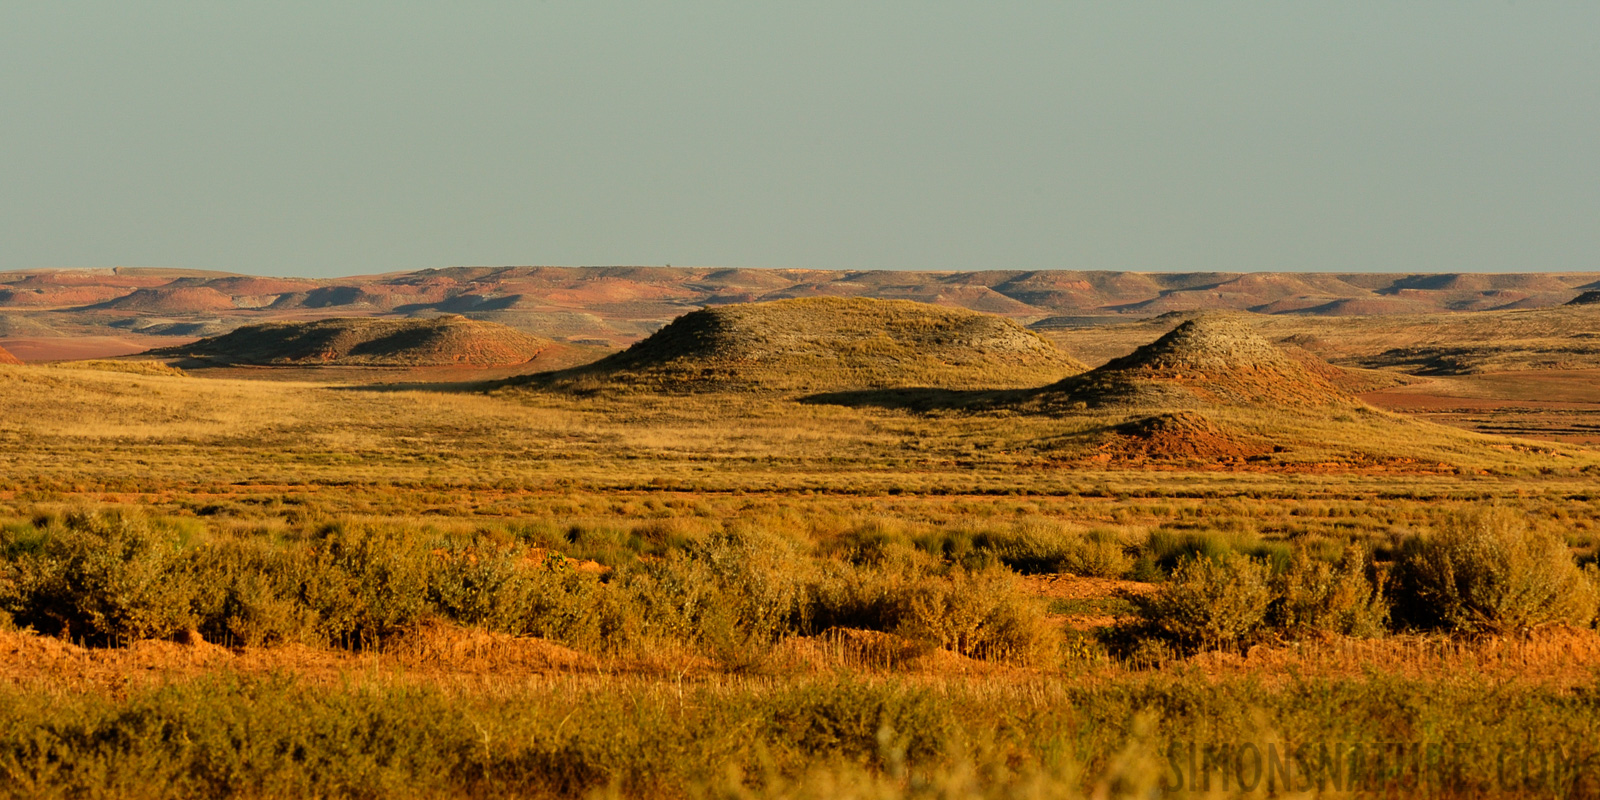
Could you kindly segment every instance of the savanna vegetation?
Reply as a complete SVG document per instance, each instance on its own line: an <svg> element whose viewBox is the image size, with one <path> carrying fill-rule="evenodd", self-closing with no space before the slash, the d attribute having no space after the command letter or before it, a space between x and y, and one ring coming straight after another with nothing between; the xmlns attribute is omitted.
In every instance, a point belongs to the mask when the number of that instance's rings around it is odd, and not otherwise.
<svg viewBox="0 0 1600 800"><path fill-rule="evenodd" d="M1374 410L1352 400L1312 407L1201 403L1158 425L1159 397L1090 405L1070 382L1054 397L1026 397L913 386L849 396L701 391L663 395L527 386L385 386L233 380L135 371L0 366L0 794L31 797L188 796L1142 797L1202 791L1249 795L1361 791L1430 796L1587 796L1596 791L1600 581L1599 458L1583 447L1479 436Z"/></svg>

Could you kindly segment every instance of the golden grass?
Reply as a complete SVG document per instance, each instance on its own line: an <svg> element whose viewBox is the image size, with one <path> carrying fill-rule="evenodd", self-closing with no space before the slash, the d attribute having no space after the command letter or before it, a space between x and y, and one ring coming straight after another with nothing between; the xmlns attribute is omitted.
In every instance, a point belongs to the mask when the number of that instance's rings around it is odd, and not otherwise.
<svg viewBox="0 0 1600 800"><path fill-rule="evenodd" d="M614 568L648 564L700 539L734 528L767 531L826 561L881 541L955 553L977 536L1037 534L1118 541L1136 552L1158 536L1205 535L1245 548L1332 551L1355 539L1383 552L1461 509L1496 501L1586 555L1600 547L1600 512L1591 504L1600 457L1582 448L1480 436L1363 408L1337 413L1216 406L1199 412L1219 427L1263 444L1269 461L1100 457L1107 427L1164 411L1159 406L1033 413L807 403L781 397L722 394L582 398L537 392L482 393L310 382L260 382L31 367L0 367L0 523L19 524L88 502L146 510L193 536L278 546L329 520L405 525L430 537L523 543ZM1054 714L1071 706L1064 693L1141 685L1139 697L1208 697L1206 686L1254 698L1246 684L1288 694L1308 679L1378 684L1389 674L1441 693L1469 679L1562 697L1591 682L1600 666L1600 641L1591 630L1547 630L1522 638L1455 639L1413 635L1258 645L1239 655L1204 654L1154 667L1115 654L1060 616L1061 656L1034 668L970 659L886 632L843 627L779 639L766 649L727 658L672 641L624 652L591 652L548 641L429 622L366 653L300 645L232 649L198 642L139 642L124 648L87 648L15 631L0 633L0 681L32 697L81 694L121 699L157 687L227 675L266 679L282 674L333 693L437 691L463 706L519 697L545 703L622 693L667 702L687 684L725 701L801 690L812 680L904 681L940 696ZM1041 615L1061 591L1058 580L1029 579ZM1124 745L1096 740L1097 758ZM644 735L617 722L620 737Z"/></svg>

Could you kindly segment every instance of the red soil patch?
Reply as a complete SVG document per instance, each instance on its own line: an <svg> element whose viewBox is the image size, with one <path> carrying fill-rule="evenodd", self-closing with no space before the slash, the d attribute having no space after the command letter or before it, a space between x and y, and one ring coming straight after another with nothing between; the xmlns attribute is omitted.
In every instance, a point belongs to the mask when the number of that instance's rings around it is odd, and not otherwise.
<svg viewBox="0 0 1600 800"><path fill-rule="evenodd" d="M1363 393L1361 397L1374 406L1426 418L1435 422L1484 433L1588 445L1600 444L1600 370L1544 370L1507 373L1484 373L1454 378L1433 380L1413 386Z"/></svg>
<svg viewBox="0 0 1600 800"><path fill-rule="evenodd" d="M4 348L0 346L0 364L15 365L21 365L23 362Z"/></svg>
<svg viewBox="0 0 1600 800"><path fill-rule="evenodd" d="M1139 419L1116 426L1108 440L1099 447L1100 452L1119 459L1205 460L1211 461L1246 458L1266 452L1270 449L1265 443L1253 442L1243 434L1220 425L1199 414L1188 412L1176 412Z"/></svg>

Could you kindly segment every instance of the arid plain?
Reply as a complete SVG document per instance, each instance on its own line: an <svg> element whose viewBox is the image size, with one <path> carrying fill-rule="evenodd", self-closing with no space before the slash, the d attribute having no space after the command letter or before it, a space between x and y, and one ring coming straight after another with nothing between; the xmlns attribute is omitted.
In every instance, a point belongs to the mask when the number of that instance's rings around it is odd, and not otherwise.
<svg viewBox="0 0 1600 800"><path fill-rule="evenodd" d="M1172 275L1129 273L830 273L816 270L450 269L329 282L138 269L0 274L0 775L14 796L1096 796L1374 792L1423 796L1589 796L1600 789L1597 608L1600 604L1600 275Z"/></svg>

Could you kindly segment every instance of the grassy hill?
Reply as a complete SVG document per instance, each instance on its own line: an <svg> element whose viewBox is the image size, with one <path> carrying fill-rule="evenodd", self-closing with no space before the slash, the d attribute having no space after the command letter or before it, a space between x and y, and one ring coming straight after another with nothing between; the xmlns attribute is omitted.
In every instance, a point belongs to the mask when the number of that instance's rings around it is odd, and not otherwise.
<svg viewBox="0 0 1600 800"><path fill-rule="evenodd" d="M1446 464L1512 446L1541 458L1563 458L1556 447L1513 445L1372 408L1353 395L1371 375L1330 365L1304 349L1278 347L1258 333L1250 317L1223 313L1190 318L1156 340L1082 375L1070 377L1032 393L999 398L995 405L1058 418L1082 432L1062 440L1062 448L1121 463L1146 461L1237 464L1263 468L1416 467L1429 464Z"/></svg>
<svg viewBox="0 0 1600 800"><path fill-rule="evenodd" d="M553 343L498 324L449 316L427 319L334 318L309 322L264 324L242 327L224 335L202 339L190 344L152 350L149 355L190 358L219 365L330 366L506 366L524 363L535 358Z"/></svg>
<svg viewBox="0 0 1600 800"><path fill-rule="evenodd" d="M1042 337L1007 319L970 311L907 301L814 297L709 308L687 314L627 350L583 367L529 377L525 385L568 391L704 392L709 391L815 391L916 386L955 388L1019 387L1039 384L1082 371L1085 366Z"/></svg>
<svg viewBox="0 0 1600 800"><path fill-rule="evenodd" d="M1308 369L1309 353L1297 359L1260 336L1244 319L1231 315L1208 315L1186 321L1155 341L1082 375L1064 380L1044 390L1092 406L1117 405L1159 405L1178 408L1220 404L1271 406L1348 406L1356 403L1352 397L1328 378L1328 369Z"/></svg>

